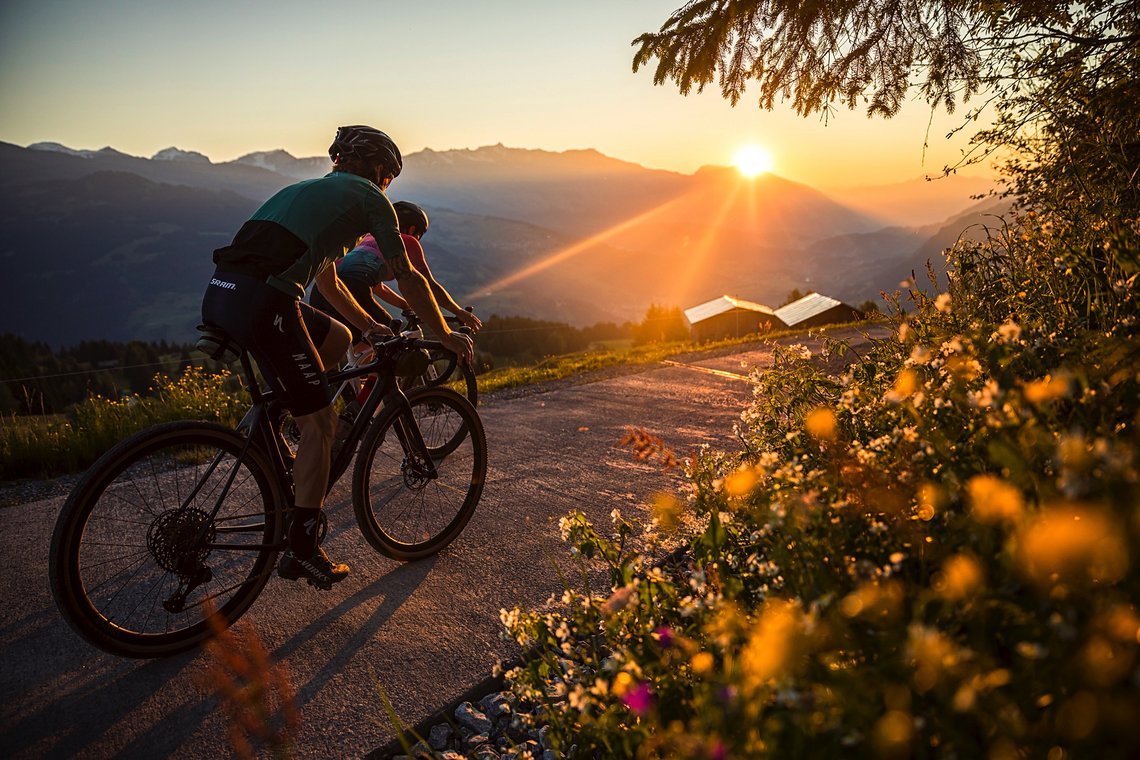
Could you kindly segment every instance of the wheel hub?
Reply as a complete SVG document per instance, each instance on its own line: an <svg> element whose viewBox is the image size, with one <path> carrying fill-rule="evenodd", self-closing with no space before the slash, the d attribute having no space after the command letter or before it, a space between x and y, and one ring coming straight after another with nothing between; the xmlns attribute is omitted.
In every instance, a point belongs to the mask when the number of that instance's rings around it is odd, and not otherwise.
<svg viewBox="0 0 1140 760"><path fill-rule="evenodd" d="M215 539L216 532L208 513L195 507L165 511L151 525L147 535L147 547L157 564L166 570L184 575L192 575L201 567L209 553L208 544ZM208 524L202 541L198 541L199 532Z"/></svg>
<svg viewBox="0 0 1140 760"><path fill-rule="evenodd" d="M428 473L428 469L420 456L414 455L405 459L401 466L401 470L406 487L412 490L422 490L430 479Z"/></svg>

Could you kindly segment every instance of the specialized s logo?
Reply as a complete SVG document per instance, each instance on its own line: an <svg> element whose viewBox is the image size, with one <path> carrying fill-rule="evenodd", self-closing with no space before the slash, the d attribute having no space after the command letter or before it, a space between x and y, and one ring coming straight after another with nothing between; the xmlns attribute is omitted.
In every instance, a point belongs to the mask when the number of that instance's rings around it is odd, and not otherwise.
<svg viewBox="0 0 1140 760"><path fill-rule="evenodd" d="M275 315L273 324L280 332L284 334L284 332L282 320L282 316L279 314Z"/></svg>

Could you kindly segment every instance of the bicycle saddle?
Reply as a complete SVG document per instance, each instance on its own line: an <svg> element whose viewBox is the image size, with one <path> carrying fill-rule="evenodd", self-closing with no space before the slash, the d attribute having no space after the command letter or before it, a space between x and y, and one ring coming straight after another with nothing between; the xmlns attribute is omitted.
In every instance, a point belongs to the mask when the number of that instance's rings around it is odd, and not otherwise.
<svg viewBox="0 0 1140 760"><path fill-rule="evenodd" d="M210 324L197 325L197 328L202 334L195 345L196 349L212 359L227 364L231 364L239 359L242 351L241 347L220 327Z"/></svg>

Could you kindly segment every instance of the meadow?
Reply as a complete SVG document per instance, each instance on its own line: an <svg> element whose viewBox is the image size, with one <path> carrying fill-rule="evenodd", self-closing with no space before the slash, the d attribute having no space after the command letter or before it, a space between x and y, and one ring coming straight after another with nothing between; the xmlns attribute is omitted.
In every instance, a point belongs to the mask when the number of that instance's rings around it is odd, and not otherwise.
<svg viewBox="0 0 1140 760"><path fill-rule="evenodd" d="M154 424L181 419L204 419L235 425L248 406L248 398L229 369L213 370L193 367L177 378L163 373L155 374L147 391L116 397L95 393L59 414L0 416L0 482L24 478L47 478L83 470L114 444ZM657 363L663 359L695 351L715 352L757 340L758 335L745 338L698 344L681 340L635 344L630 340L597 341L589 350L547 357L531 363L498 368L478 376L481 395L608 370L628 370ZM773 338L795 335L793 330L768 335Z"/></svg>
<svg viewBox="0 0 1140 760"><path fill-rule="evenodd" d="M1127 757L1140 755L1138 664L1140 645L1140 503L1138 497L1140 350L1137 333L1140 238L1135 223L1081 226L1029 211L1012 219L1004 234L950 251L953 277L934 298L914 287L896 299L892 335L840 374L828 374L805 348L778 348L776 366L755 378L754 401L741 419L739 450L711 452L675 465L664 441L632 442L648 460L685 468L688 488L653 499L651 522L612 512L612 525L592 525L580 514L567 515L561 526L570 553L610 575L607 589L572 583L547 608L502 610L503 625L531 656L505 674L518 700L536 707L557 752L576 757ZM666 540L683 548L660 562Z"/></svg>

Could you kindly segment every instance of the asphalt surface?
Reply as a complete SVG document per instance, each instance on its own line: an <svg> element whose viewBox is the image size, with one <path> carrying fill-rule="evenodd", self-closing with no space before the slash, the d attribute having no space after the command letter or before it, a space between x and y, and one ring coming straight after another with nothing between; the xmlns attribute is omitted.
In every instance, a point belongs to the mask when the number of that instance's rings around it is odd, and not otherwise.
<svg viewBox="0 0 1140 760"><path fill-rule="evenodd" d="M356 530L346 475L327 502L331 529L324 545L332 558L351 564L352 575L327 593L274 577L238 626L254 630L290 677L303 718L295 748L298 757L361 757L394 738L379 692L386 694L400 719L410 726L430 716L489 675L495 663L518 655L514 645L502 637L498 610L518 604L537 608L580 572L559 537L558 519L576 508L603 525L613 507L637 515L657 491L675 489L682 476L638 460L617 445L629 424L649 430L683 458L703 445L733 448L733 426L751 395L746 367L770 362L770 349L763 348L733 355L654 367L634 374L486 402L480 406L490 448L490 468L482 502L464 533L439 556L405 565L374 553ZM0 695L0 754L6 757L221 757L231 755L225 717L205 680L210 656L198 651L155 662L117 658L87 645L59 618L48 588L47 563L50 534L63 499L50 499L0 508Z"/></svg>

